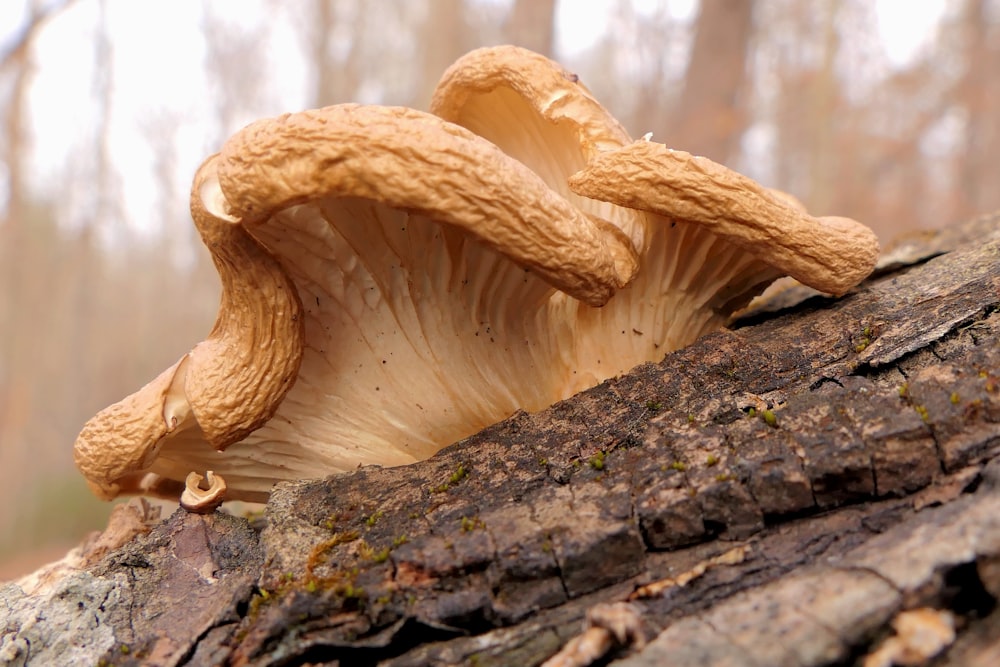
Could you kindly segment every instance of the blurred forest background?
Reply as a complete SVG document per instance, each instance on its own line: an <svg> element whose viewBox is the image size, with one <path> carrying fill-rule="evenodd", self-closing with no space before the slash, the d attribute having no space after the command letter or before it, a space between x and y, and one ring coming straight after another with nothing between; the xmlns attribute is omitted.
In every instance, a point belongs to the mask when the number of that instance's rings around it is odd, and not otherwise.
<svg viewBox="0 0 1000 667"><path fill-rule="evenodd" d="M713 158L804 200L813 213L847 215L871 225L885 243L902 232L944 226L1000 206L1000 0L606 0L588 3L565 0L245 0L193 3L141 0L5 0L0 19L0 561L0 579L21 573L61 553L104 522L110 508L92 498L72 464L72 443L85 419L149 381L203 337L213 322L218 296L216 275L187 215L188 187L198 163L238 128L257 117L348 101L425 107L437 78L458 55L478 46L513 42L553 56L576 73L632 133ZM907 8L888 23L878 8L889 1ZM892 51L893 37L907 37L915 47L901 55Z"/></svg>

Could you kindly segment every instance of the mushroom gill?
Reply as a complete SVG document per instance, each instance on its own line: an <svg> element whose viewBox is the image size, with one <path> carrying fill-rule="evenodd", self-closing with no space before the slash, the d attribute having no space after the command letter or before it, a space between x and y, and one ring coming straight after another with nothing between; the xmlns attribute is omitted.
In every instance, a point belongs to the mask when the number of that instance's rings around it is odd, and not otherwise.
<svg viewBox="0 0 1000 667"><path fill-rule="evenodd" d="M541 56L511 46L472 52L449 69L436 90L431 114L403 108L342 105L260 121L239 132L199 168L192 191L192 216L216 263L224 289L218 319L208 338L143 389L98 414L85 426L76 443L76 462L98 495L138 492L178 498L191 471L210 470L225 481L230 499L263 500L275 481L331 474L367 464L398 465L426 458L444 446L522 409L538 410L717 329L773 279L788 274L829 293L841 294L872 270L878 246L872 233L853 220L811 218L785 199L716 164L630 137L571 75Z"/></svg>

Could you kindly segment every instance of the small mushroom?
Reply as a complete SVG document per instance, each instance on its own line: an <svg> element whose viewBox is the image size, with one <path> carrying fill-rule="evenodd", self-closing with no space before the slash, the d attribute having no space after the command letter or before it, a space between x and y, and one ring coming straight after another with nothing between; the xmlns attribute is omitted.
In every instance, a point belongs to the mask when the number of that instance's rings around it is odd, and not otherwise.
<svg viewBox="0 0 1000 667"><path fill-rule="evenodd" d="M190 472L185 481L185 487L179 502L180 506L189 512L201 514L210 514L225 501L227 485L224 479L210 470L204 477L196 472Z"/></svg>
<svg viewBox="0 0 1000 667"><path fill-rule="evenodd" d="M775 278L787 274L826 292L841 294L872 270L878 243L866 227L844 218L811 218L787 199L708 161L646 141L634 142L583 86L555 63L521 48L503 47L474 51L451 67L436 90L431 114L403 108L341 105L259 121L239 132L200 167L191 193L192 217L215 262L223 287L217 323L205 340L141 390L99 413L86 424L76 442L75 461L99 496L142 493L177 498L190 470L213 470L225 477L231 499L264 500L275 481L320 476L368 464L399 465L419 460L519 409L537 410L717 329Z"/></svg>

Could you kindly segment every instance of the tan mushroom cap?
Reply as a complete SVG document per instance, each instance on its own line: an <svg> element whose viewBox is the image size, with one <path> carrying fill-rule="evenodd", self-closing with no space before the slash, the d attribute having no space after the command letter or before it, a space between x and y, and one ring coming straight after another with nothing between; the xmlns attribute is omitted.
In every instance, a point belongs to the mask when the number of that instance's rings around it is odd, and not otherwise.
<svg viewBox="0 0 1000 667"><path fill-rule="evenodd" d="M291 276L314 249L297 239L296 225L335 214L336 202L370 202L375 220L386 221L391 212L444 225L436 235L446 262L471 238L509 259L512 277L536 293L524 305L540 300L555 287L590 304L601 305L639 269L631 241L616 226L582 213L544 185L534 173L473 133L425 113L399 108L343 105L255 122L236 135L198 170L192 190L192 215L224 282L218 320L208 338L143 389L98 414L86 424L75 445L75 459L97 493L105 497L132 492L173 495L190 467L223 470L205 444L221 452L270 420L299 374L304 342L304 316L298 287ZM236 497L260 499L270 485L266 465L240 454L224 471ZM266 250L255 237L276 224L287 226ZM280 464L299 477L308 460ZM478 299L476 308L490 310L490 299ZM359 461L378 462L379 456L366 452ZM421 256L434 253L416 248L406 250ZM548 283L528 279L525 268ZM386 234L373 229L375 241Z"/></svg>
<svg viewBox="0 0 1000 667"><path fill-rule="evenodd" d="M615 119L596 101L577 76L547 58L519 47L501 46L478 49L463 56L446 71L434 92L431 110L486 137L545 176L550 187L565 194L565 189L594 201L589 204L567 195L576 204L619 225L641 252L651 251L648 242L655 226L677 221L696 224L711 236L730 243L777 270L775 277L787 274L820 291L840 295L871 273L880 248L872 231L856 221L838 217L814 218L792 196L767 188L717 163L647 140L633 142ZM621 211L609 211L605 203L653 214L657 217L637 219ZM693 237L684 241L693 257L701 256L693 247ZM534 150L540 142L547 145L547 150ZM529 150L524 143L528 136L533 143Z"/></svg>
<svg viewBox="0 0 1000 667"><path fill-rule="evenodd" d="M626 236L605 221L586 216L546 186L536 174L469 131L425 113L401 107L341 105L253 123L227 142L218 165L218 180L231 214L249 224L287 206L319 197L360 197L426 216L458 228L535 272L556 288L590 305L603 305L615 290L627 284L639 269L634 249Z"/></svg>
<svg viewBox="0 0 1000 667"><path fill-rule="evenodd" d="M871 273L879 254L878 239L869 228L849 218L837 217L814 218L783 197L742 175L712 161L650 141L637 141L621 149L596 155L584 170L568 178L570 187L581 195L698 224L803 283L823 292L840 296Z"/></svg>
<svg viewBox="0 0 1000 667"><path fill-rule="evenodd" d="M586 167L590 159L601 152L618 149L631 141L627 132L595 98L577 76L544 56L516 46L499 46L476 49L464 55L448 68L435 88L430 107L432 113L488 139L539 175L550 188L587 213L617 226L629 236L637 250L642 250L646 232L640 215L622 208L585 200L568 187L566 176Z"/></svg>
<svg viewBox="0 0 1000 667"><path fill-rule="evenodd" d="M630 141L628 133L593 96L577 76L544 56L523 48L506 45L476 49L459 58L442 76L434 91L430 108L434 114L480 133L476 118L489 118L483 110L496 111L498 106L509 105L516 113L518 105L527 104L549 124L563 128L574 136L577 149L586 160L598 152L615 149ZM532 140L530 133L525 133L524 140Z"/></svg>

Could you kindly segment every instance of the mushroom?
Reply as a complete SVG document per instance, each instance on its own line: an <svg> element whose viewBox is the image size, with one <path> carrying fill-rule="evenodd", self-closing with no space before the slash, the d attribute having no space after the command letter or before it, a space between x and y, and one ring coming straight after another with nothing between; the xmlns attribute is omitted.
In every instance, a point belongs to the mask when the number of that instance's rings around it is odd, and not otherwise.
<svg viewBox="0 0 1000 667"><path fill-rule="evenodd" d="M185 488L181 495L179 502L182 508L192 513L209 514L222 504L225 499L227 488L227 484L223 478L212 471L208 471L204 477L196 472L190 472L185 481ZM203 483L209 485L203 489Z"/></svg>
<svg viewBox="0 0 1000 667"><path fill-rule="evenodd" d="M871 232L855 221L810 217L786 198L707 160L630 138L577 80L543 57L513 46L473 51L448 70L435 92L431 114L405 108L341 105L259 121L240 131L199 168L191 194L192 217L214 260L224 288L218 319L208 338L149 384L88 421L76 442L75 460L96 493L107 498L134 492L177 498L190 470L212 470L226 479L229 499L264 501L275 481L322 476L370 464L399 465L414 462L521 409L538 410L717 329L770 282L785 273L830 294L841 294L872 270L879 246Z"/></svg>

